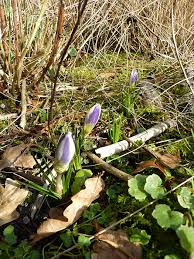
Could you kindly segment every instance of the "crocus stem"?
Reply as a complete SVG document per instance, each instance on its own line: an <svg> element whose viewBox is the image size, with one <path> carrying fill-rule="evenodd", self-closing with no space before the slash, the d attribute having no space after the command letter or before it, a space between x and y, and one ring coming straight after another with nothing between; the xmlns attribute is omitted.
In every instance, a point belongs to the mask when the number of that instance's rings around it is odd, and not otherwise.
<svg viewBox="0 0 194 259"><path fill-rule="evenodd" d="M56 192L61 195L62 195L63 191L62 178L62 174L57 173L56 180Z"/></svg>

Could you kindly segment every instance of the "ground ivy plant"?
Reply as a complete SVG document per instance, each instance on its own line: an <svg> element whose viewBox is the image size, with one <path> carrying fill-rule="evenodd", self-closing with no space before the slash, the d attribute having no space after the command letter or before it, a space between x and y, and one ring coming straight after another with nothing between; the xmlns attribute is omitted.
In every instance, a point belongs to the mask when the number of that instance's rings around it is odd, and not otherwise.
<svg viewBox="0 0 194 259"><path fill-rule="evenodd" d="M175 230L181 245L190 255L190 258L193 258L194 254L194 232L193 221L192 217L194 214L194 183L192 182L190 187L182 187L175 193L175 197L176 201L173 203L167 199L164 199L168 193L165 187L161 178L156 174L149 175L149 176L137 174L137 175L128 181L128 191L130 195L140 202L149 202L152 197L157 202L164 201L163 203L157 204L152 212L152 216L156 221L159 226L165 231L169 229ZM176 255L166 255L164 259L171 258L176 258ZM181 211L171 209L173 205ZM170 206L164 202L170 203ZM146 240L149 240L148 235ZM135 237L136 239L141 237ZM132 240L134 239L132 235Z"/></svg>

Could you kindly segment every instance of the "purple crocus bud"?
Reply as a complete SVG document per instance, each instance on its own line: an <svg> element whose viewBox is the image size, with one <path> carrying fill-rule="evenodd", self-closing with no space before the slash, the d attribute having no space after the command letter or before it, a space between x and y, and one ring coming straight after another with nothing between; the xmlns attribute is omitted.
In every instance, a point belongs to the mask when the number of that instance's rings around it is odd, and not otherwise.
<svg viewBox="0 0 194 259"><path fill-rule="evenodd" d="M74 141L72 137L72 133L70 132L68 132L60 138L58 146L56 152L55 157L54 168L57 173L61 174L65 172L68 168L71 161L72 160L75 153L75 146Z"/></svg>
<svg viewBox="0 0 194 259"><path fill-rule="evenodd" d="M97 104L93 106L90 110L86 116L84 126L84 134L87 135L90 133L91 133L92 129L94 128L98 121L101 113L101 105L99 104Z"/></svg>
<svg viewBox="0 0 194 259"><path fill-rule="evenodd" d="M130 84L133 84L137 82L138 78L138 71L136 69L132 69L130 80Z"/></svg>

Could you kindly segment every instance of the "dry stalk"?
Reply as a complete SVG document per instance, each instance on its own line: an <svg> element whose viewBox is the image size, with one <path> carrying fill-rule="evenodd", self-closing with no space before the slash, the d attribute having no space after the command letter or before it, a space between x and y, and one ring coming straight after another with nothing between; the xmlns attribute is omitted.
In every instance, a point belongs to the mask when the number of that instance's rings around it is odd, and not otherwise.
<svg viewBox="0 0 194 259"><path fill-rule="evenodd" d="M39 78L34 84L37 87L42 79L43 79L50 66L51 66L54 60L55 56L57 53L59 46L60 40L62 36L63 27L64 21L64 4L62 0L60 2L58 17L58 19L57 28L54 41L52 52L49 59L47 64Z"/></svg>
<svg viewBox="0 0 194 259"><path fill-rule="evenodd" d="M174 6L172 5L171 15L171 19L172 35L172 40L175 50L175 55L178 61L185 78L187 83L190 88L191 91L194 97L194 89L190 83L189 79L188 78L187 74L180 57L178 48L176 39L174 20Z"/></svg>
<svg viewBox="0 0 194 259"><path fill-rule="evenodd" d="M0 121L5 120L14 119L12 118L17 118L18 114L16 113L11 113L9 114L0 114Z"/></svg>
<svg viewBox="0 0 194 259"><path fill-rule="evenodd" d="M42 4L40 13L36 23L34 29L28 42L24 48L21 54L21 56L18 63L16 67L16 71L14 75L13 85L13 87L15 83L18 91L20 88L20 81L23 69L23 65L24 59L33 41L40 26L42 18L45 12L47 6L48 0L44 0Z"/></svg>
<svg viewBox="0 0 194 259"><path fill-rule="evenodd" d="M15 63L17 64L19 61L19 53L18 38L18 26L19 22L18 15L18 11L17 0L12 0L11 3L12 3L13 17L13 27L14 31L15 43Z"/></svg>
<svg viewBox="0 0 194 259"><path fill-rule="evenodd" d="M67 41L67 42L62 51L61 57L59 62L54 80L54 83L53 88L51 94L50 107L48 117L48 127L50 130L50 122L52 121L53 113L52 115L53 108L52 110L55 97L56 91L57 81L59 74L61 66L66 55L69 47L72 42L72 41L80 23L81 19L82 16L87 4L88 0L84 0L82 1L80 0L79 3L78 8L77 19L74 26L69 38Z"/></svg>
<svg viewBox="0 0 194 259"><path fill-rule="evenodd" d="M8 56L8 51L7 44L6 39L7 41L6 23L5 15L3 6L4 5L0 4L0 25L1 33L1 37L0 41L2 41L1 50L2 50L3 58L4 63L3 66L4 71L8 71L9 67L7 62Z"/></svg>
<svg viewBox="0 0 194 259"><path fill-rule="evenodd" d="M26 94L26 81L25 78L22 82L21 97L21 112L20 127L24 129L26 125L26 115L27 109Z"/></svg>

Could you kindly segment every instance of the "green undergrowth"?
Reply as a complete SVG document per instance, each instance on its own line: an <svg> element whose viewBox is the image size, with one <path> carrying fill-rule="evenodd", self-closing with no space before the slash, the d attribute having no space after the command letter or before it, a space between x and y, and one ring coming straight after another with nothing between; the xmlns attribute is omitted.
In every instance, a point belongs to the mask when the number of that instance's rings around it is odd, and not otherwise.
<svg viewBox="0 0 194 259"><path fill-rule="evenodd" d="M37 216L33 221L33 229L30 223L26 225L25 231L27 238L23 240L17 228L17 221L4 227L0 244L0 258L18 258L23 256L30 259L42 257L49 258L75 245L76 249L64 254L64 258L91 258L93 241L88 240L90 236L96 234L96 223L102 228L106 228L130 214L135 213L112 230L121 228L126 232L131 242L142 246L143 258L151 258L178 259L187 258L194 252L193 247L194 239L193 235L194 201L193 191L194 181L189 182L172 193L166 193L189 177L194 175L193 168L194 155L193 116L189 110L184 110L181 97L190 91L184 83L177 83L184 78L179 69L169 62L160 58L153 60L146 60L141 56L136 55L128 57L124 54L107 53L100 56L87 55L74 63L75 57L69 60L74 65L62 68L60 76L60 83L65 90L57 92L53 112L53 119L49 135L45 132L36 137L47 124L49 106L44 107L44 101L38 104L27 119L27 128L35 139L34 144L30 150L37 162L35 175L49 181L50 189L46 189L29 181L21 181L24 185L28 186L32 193L28 200L28 207L34 200L37 194L46 194L46 201ZM146 167L139 171L134 173L135 169L143 162L151 161L152 163L158 160L143 148L141 143L136 143L124 154L114 155L104 160L127 174L134 176L127 183L105 172L102 177L105 181L105 189L97 200L92 203L79 220L67 229L43 240L33 247L29 244L27 239L47 216L51 207L62 207L70 202L71 196L82 189L87 178L103 173L100 168L92 164L88 157L82 156L77 159L78 167L80 162L81 169L75 169L75 164L70 167L63 179L63 188L65 196L64 203L60 201L54 190L55 184L55 178L48 179L48 175L52 170L52 162L60 135L68 131L72 131L74 136L79 135L87 111L94 103L100 103L102 107L101 120L83 145L80 153L85 150L93 150L98 147L114 143L141 132L164 120L175 119L177 123L176 127L168 130L146 143L148 147L163 154L169 154L179 157L181 161L175 168L171 168L161 163L162 171L158 168ZM150 100L142 101L140 80L147 80L155 85L162 97L163 108ZM139 79L136 85L130 86L130 74L133 67L139 71ZM6 133L13 130L8 121L1 121L0 129L4 130L8 126ZM9 142L14 145L26 142L19 137ZM8 106L6 112L15 112L17 104ZM178 85L162 93L175 83ZM136 211L149 204L142 211ZM52 68L49 72L52 77ZM157 202L152 203L157 198Z"/></svg>

